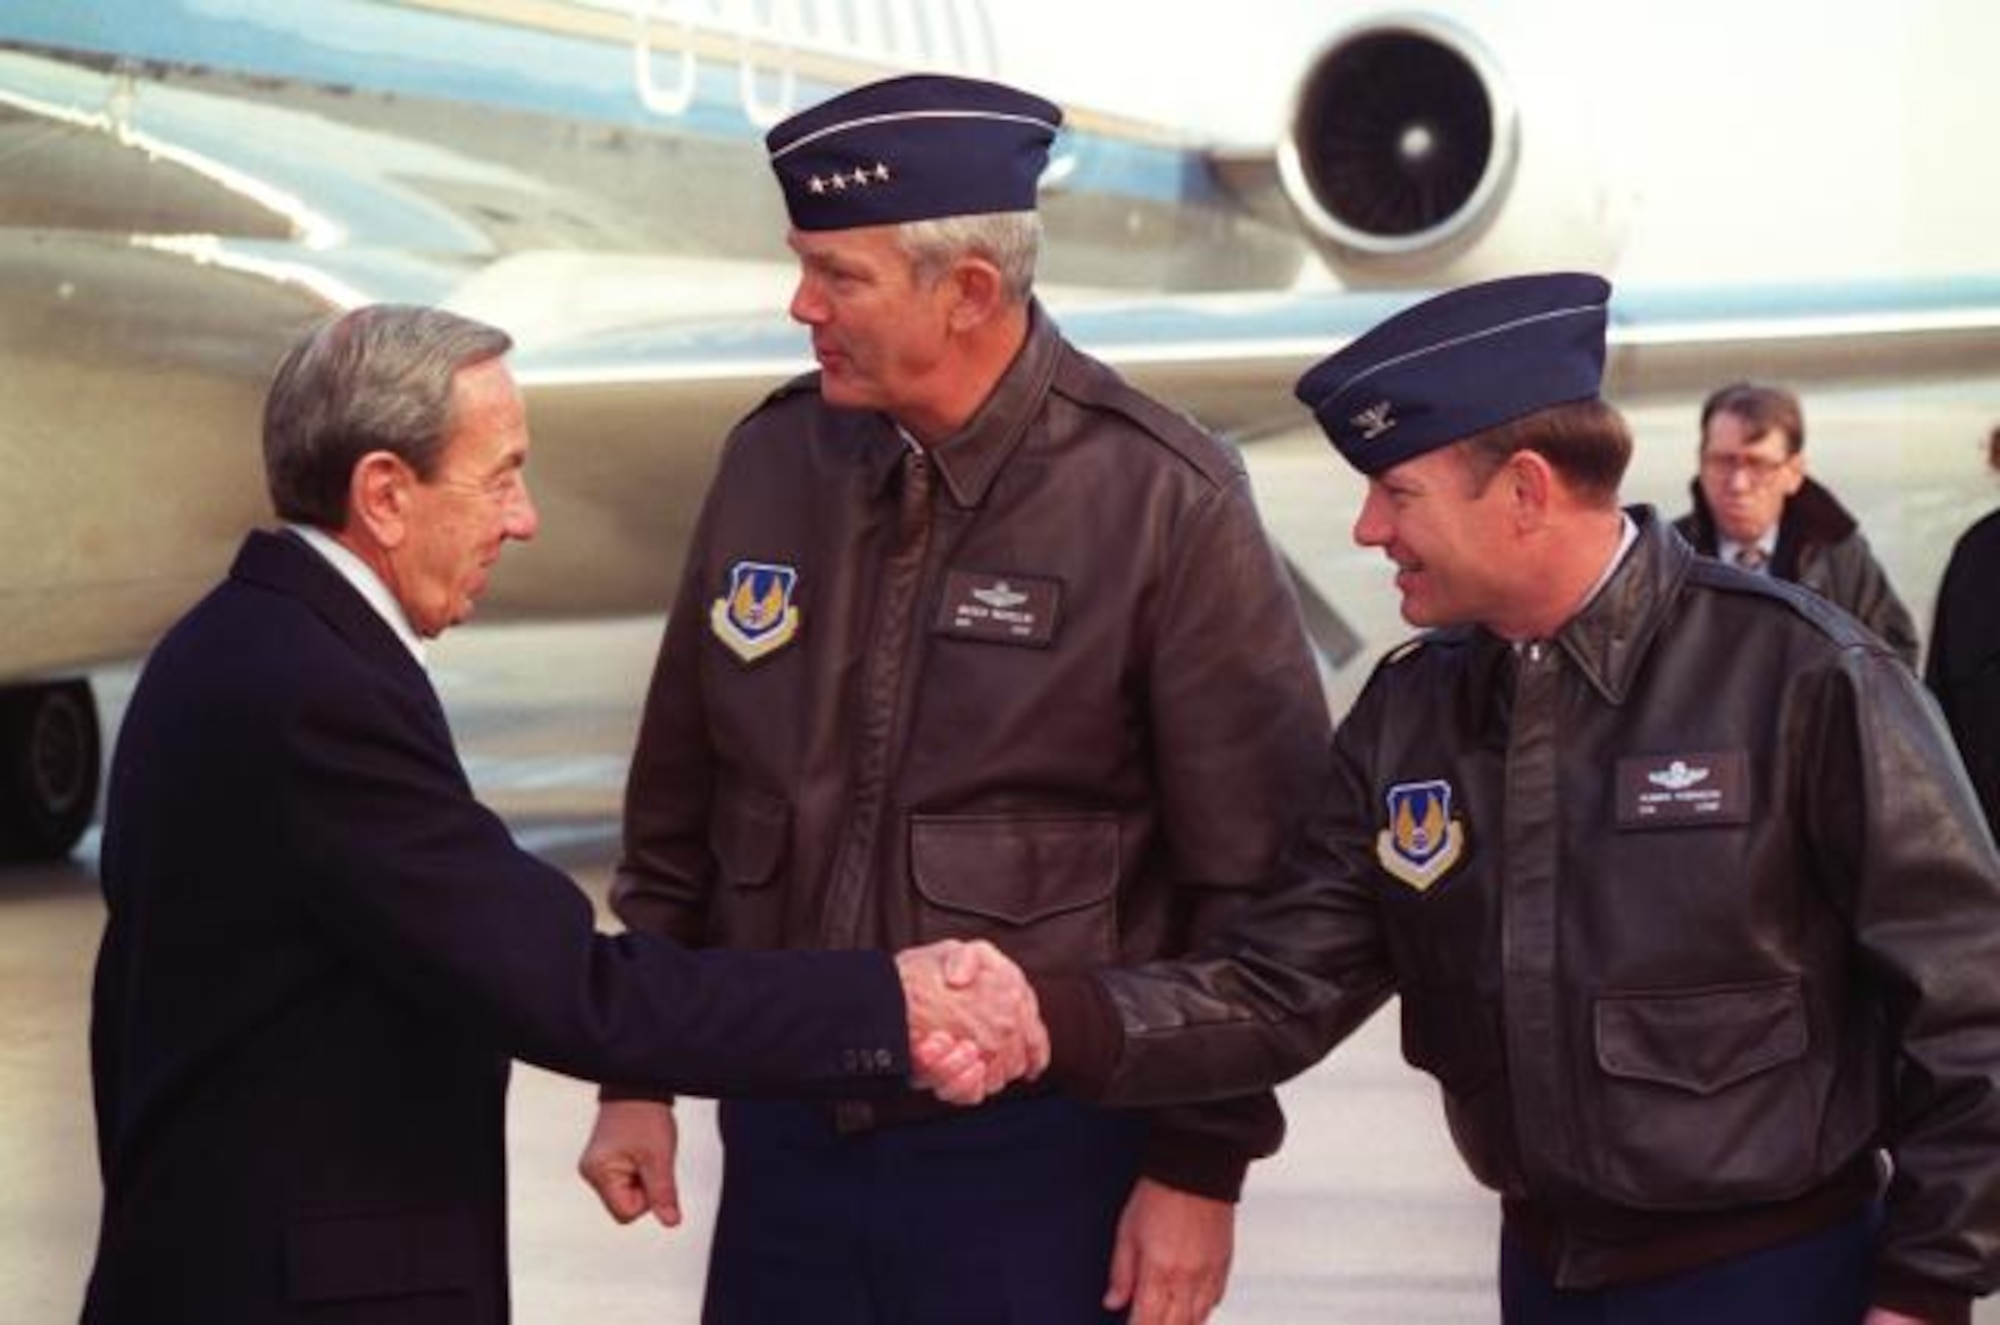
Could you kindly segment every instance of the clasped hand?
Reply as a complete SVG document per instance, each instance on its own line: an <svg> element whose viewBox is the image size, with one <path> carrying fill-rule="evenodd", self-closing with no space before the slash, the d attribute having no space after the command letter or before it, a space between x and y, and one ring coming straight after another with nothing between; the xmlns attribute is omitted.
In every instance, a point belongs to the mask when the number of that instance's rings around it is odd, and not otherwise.
<svg viewBox="0 0 2000 1325"><path fill-rule="evenodd" d="M915 1083L949 1103L975 1105L1015 1080L1039 1076L1049 1062L1050 1046L1033 991L1019 967L989 942L946 940L897 953L896 961L905 996Z"/></svg>

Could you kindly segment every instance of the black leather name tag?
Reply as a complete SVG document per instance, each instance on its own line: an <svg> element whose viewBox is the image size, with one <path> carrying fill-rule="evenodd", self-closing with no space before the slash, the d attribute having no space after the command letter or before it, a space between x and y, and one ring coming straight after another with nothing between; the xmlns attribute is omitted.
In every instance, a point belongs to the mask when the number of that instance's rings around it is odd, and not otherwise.
<svg viewBox="0 0 2000 1325"><path fill-rule="evenodd" d="M1008 574L950 570L947 574L935 631L948 637L1027 647L1046 647L1053 641L1062 593L1059 580Z"/></svg>
<svg viewBox="0 0 2000 1325"><path fill-rule="evenodd" d="M1617 824L1622 829L1674 828L1748 823L1750 817L1749 762L1746 750L1668 754L1620 758L1616 774Z"/></svg>

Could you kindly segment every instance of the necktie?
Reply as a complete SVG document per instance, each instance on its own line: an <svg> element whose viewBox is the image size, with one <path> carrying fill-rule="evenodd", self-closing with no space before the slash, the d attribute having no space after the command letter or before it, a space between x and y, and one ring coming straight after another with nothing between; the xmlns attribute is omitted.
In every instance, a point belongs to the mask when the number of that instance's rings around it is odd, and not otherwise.
<svg viewBox="0 0 2000 1325"><path fill-rule="evenodd" d="M1760 546L1752 544L1738 547L1732 556L1737 566L1749 572L1761 572L1768 560L1767 555Z"/></svg>

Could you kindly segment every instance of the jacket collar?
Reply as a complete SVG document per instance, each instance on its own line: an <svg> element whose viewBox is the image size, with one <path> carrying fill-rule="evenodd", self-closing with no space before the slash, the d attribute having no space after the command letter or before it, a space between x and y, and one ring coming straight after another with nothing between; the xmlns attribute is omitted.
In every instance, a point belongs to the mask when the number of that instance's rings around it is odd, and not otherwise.
<svg viewBox="0 0 2000 1325"><path fill-rule="evenodd" d="M1638 537L1620 565L1592 601L1558 631L1554 640L1607 702L1620 705L1631 690L1637 674L1674 601L1694 555L1689 545L1648 506L1633 506L1626 511L1638 527Z"/></svg>
<svg viewBox="0 0 2000 1325"><path fill-rule="evenodd" d="M303 542L336 569L341 575L390 627L407 650L421 664L427 661L425 644L417 634L403 607L374 568L332 534L310 525L296 524L286 526L286 532Z"/></svg>
<svg viewBox="0 0 2000 1325"><path fill-rule="evenodd" d="M1025 436L1053 382L1062 344L1061 336L1038 302L1030 301L1028 336L984 403L963 428L931 449L931 454L955 502L964 509L982 505L1001 469Z"/></svg>
<svg viewBox="0 0 2000 1325"><path fill-rule="evenodd" d="M432 690L427 674L388 624L331 563L294 534L256 530L247 535L229 572L232 579L290 596L306 604L355 649L374 662L412 680L427 692Z"/></svg>
<svg viewBox="0 0 2000 1325"><path fill-rule="evenodd" d="M1030 301L1027 338L987 398L963 428L927 450L954 502L963 509L982 506L1001 469L1025 436L1053 382L1064 342L1038 301ZM911 442L885 414L864 415L875 422L864 427L864 485L877 495L889 492Z"/></svg>

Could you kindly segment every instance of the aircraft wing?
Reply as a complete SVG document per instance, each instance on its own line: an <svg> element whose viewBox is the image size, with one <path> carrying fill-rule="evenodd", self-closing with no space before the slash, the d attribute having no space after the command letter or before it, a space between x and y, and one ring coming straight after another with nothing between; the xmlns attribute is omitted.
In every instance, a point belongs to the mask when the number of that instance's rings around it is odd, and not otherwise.
<svg viewBox="0 0 2000 1325"><path fill-rule="evenodd" d="M803 334L775 311L697 319L523 348L515 357L537 438L534 481L546 518L538 547L512 560L491 596L494 613L548 616L663 610L719 443L735 420L775 384L810 367ZM2000 280L1620 291L1614 296L1607 394L1632 409L1688 399L1734 377L1762 377L1799 386L1894 387L1992 376L2000 357ZM1290 389L1303 370L1420 294L1324 291L1265 295L1196 295L1115 300L1052 293L1050 309L1069 337L1145 389L1248 448L1254 473L1260 442L1309 426ZM1273 522L1330 663L1338 667L1365 644L1281 522Z"/></svg>
<svg viewBox="0 0 2000 1325"><path fill-rule="evenodd" d="M722 435L766 390L806 365L805 339L784 320L783 216L756 141L777 116L839 87L912 64L1039 81L998 61L1003 6L978 0L913 0L909 7L677 5L598 0L317 0L308 5L104 0L0 8L0 462L7 517L0 535L0 772L29 769L36 784L0 790L0 854L11 803L27 803L38 848L62 849L87 820L98 762L94 731L49 722L61 677L138 654L222 572L244 529L269 520L255 453L261 397L276 356L313 318L372 299L441 303L508 328L530 400L543 535L498 575L485 615L579 616L662 611ZM1549 100L1567 80L1510 77L1514 64L1464 24L1369 1L1292 71L1293 113L1272 142L1225 150L1205 134L1074 106L1042 191L1046 299L1071 337L1151 391L1246 444L1254 480L1296 438L1310 474L1336 474L1289 390L1303 368L1423 291L1508 272L1568 266L1615 272L1624 198L1562 140L1590 118ZM1619 289L1610 388L1621 404L1666 401L1748 373L1813 387L1971 380L1992 396L2000 289L1982 281L1689 291ZM1385 628L1355 622L1348 553L1314 541L1345 493L1293 519L1279 490L1266 513L1292 559L1318 636L1335 658L1379 642ZM896 38L871 18L906 9L931 16ZM856 22L806 22L836 8Z"/></svg>
<svg viewBox="0 0 2000 1325"><path fill-rule="evenodd" d="M1944 280L1615 290L1612 304L1606 394L1627 407L1706 391L1730 379L1782 380L1808 392L1817 384L1859 388L1992 376L2000 354L2000 276ZM1331 291L1251 296L1200 295L1117 304L1086 304L1058 312L1070 337L1150 391L1184 408L1217 430L1245 440L1301 422L1291 386L1308 367L1392 313L1424 296L1423 292L1369 293Z"/></svg>

